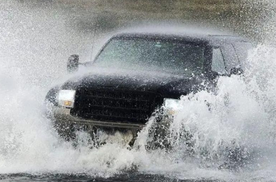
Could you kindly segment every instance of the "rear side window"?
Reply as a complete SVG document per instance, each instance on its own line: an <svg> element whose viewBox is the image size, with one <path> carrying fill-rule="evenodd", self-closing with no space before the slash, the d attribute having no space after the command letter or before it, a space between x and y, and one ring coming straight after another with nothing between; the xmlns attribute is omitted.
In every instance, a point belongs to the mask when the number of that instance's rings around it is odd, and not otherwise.
<svg viewBox="0 0 276 182"><path fill-rule="evenodd" d="M216 72L220 74L226 74L227 72L225 68L224 59L220 48L215 48L213 49L212 58L212 68L211 66L212 71Z"/></svg>

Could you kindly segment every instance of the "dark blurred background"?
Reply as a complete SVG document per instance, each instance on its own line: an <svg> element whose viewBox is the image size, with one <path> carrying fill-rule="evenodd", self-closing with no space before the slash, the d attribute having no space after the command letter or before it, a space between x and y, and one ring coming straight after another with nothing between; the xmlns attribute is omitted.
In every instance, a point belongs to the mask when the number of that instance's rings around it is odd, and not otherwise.
<svg viewBox="0 0 276 182"><path fill-rule="evenodd" d="M192 22L208 24L212 24L220 27L224 27L253 38L261 40L266 32L261 32L269 18L274 16L275 10L273 1L257 0L32 0L32 3L28 0L18 0L21 4L26 4L34 8L45 7L50 7L61 8L69 12L70 19L69 20L68 25L74 27L80 31L90 33L94 31L104 32L111 31L120 27L127 27L132 24L149 23L159 21L174 21L179 23Z"/></svg>

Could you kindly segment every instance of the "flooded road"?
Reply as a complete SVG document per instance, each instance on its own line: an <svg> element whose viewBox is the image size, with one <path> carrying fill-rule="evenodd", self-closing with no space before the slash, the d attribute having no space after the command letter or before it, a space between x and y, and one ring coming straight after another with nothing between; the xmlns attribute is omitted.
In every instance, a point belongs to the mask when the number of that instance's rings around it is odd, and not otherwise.
<svg viewBox="0 0 276 182"><path fill-rule="evenodd" d="M254 2L248 5L238 4L241 10L235 6L221 6L212 10L213 5L208 6L210 13L199 16L200 12L182 15L183 8L176 9L177 4L167 7L173 10L175 17L168 13L160 14L160 8L152 11L149 4L147 12L127 3L120 11L120 6L106 3L105 7L101 7L101 3L95 5L100 8L91 9L95 4L84 1L77 4L70 1L64 3L60 0L56 2L51 1L28 3L24 1L16 1L2 0L0 4L1 25L0 30L0 95L2 100L0 115L0 180L7 181L123 181L175 181L198 180L237 181L276 181L275 127L276 95L275 97L276 79L276 51L274 47L259 43L274 40L275 26L273 2L265 1ZM183 98L180 106L181 112L176 117L171 127L172 133L171 137L174 148L169 152L165 150L148 151L142 147L138 147L131 149L123 145L114 143L107 144L99 148L94 148L88 145L86 135L80 135L83 143L76 147L72 147L72 143L63 141L53 128L53 123L44 116L44 97L51 86L64 81L68 75L66 71L66 63L68 56L75 53L80 54L82 62L91 60L111 32L145 23L157 22L162 20L166 20L158 25L165 27L173 22L180 29L187 22L196 22L197 26L215 25L220 29L232 28L233 31L256 41L259 45L249 53L244 77L235 76L219 78L217 94L203 91ZM195 138L194 156L186 156L187 146L180 136L184 125L189 128ZM229 162L229 153L225 153L225 148L230 152L234 140L235 146L242 146L246 149L243 157L247 159L238 164ZM143 146L148 137L147 131L142 131L136 142ZM205 105L206 101L211 104L211 109ZM101 15L102 9L106 11L105 16ZM222 15L220 9L225 10ZM134 15L127 15L134 11ZM115 11L117 16L112 16Z"/></svg>
<svg viewBox="0 0 276 182"><path fill-rule="evenodd" d="M52 174L35 175L25 174L21 174L3 175L1 179L3 180L20 181L78 181L82 182L86 181L90 181L111 182L120 182L129 181L138 182L142 181L163 182L184 182L188 180L185 180L173 179L159 175L143 174L130 173L126 173L121 175L117 175L113 177L108 178L100 177L93 177L82 174ZM212 181L210 180L205 180L208 181ZM192 180L195 181L197 180Z"/></svg>

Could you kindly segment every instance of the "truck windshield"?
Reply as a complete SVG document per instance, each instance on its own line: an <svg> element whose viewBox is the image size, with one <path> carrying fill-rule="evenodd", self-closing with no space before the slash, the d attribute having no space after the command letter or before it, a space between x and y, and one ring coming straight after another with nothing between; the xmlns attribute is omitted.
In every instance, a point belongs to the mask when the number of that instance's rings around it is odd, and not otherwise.
<svg viewBox="0 0 276 182"><path fill-rule="evenodd" d="M204 51L205 47L201 44L189 43L181 42L173 40L158 40L150 39L135 38L131 39L112 39L106 46L97 58L93 64L100 67L120 69L135 70L151 71L164 72L176 74L180 74L189 75L198 74L203 72L204 60Z"/></svg>

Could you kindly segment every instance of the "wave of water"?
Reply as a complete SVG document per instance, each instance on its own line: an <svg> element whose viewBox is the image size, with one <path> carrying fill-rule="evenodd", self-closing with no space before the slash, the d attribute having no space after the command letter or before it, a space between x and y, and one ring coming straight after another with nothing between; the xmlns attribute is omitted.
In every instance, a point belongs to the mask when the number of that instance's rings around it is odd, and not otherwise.
<svg viewBox="0 0 276 182"><path fill-rule="evenodd" d="M276 106L274 89L276 85L275 80L275 48L268 46L260 45L249 53L244 76L221 77L218 83L218 87L215 93L204 91L186 96L181 98L181 102L176 106L178 110L170 127L170 132L167 137L168 137L173 149L168 155L172 158L175 164L180 165L180 173L186 177L190 174L190 170L186 171L181 169L183 164L187 167L195 165L197 170L204 169L206 173L214 170L217 172L224 172L228 171L230 173L224 173L225 177L235 171L234 179L249 179L247 175L250 174L252 180L266 180L267 176L271 179L275 180L275 175L270 174L275 167L275 112ZM197 173L195 176L199 177L201 173ZM149 139L144 137L144 141ZM187 137L187 133L191 134ZM214 173L214 177L218 174ZM186 141L189 137L189 142ZM192 161L192 164L188 163Z"/></svg>

